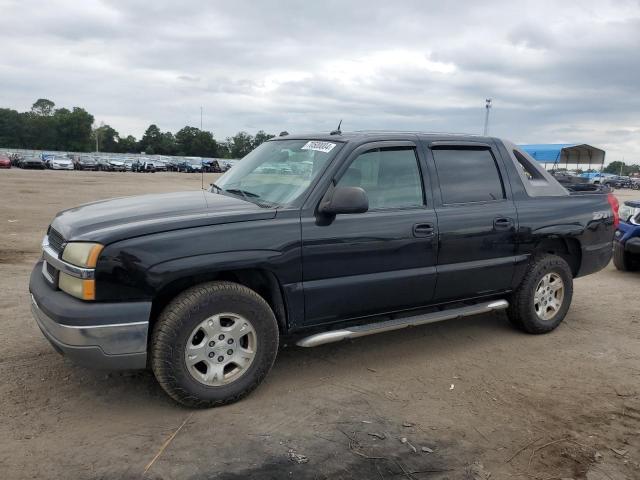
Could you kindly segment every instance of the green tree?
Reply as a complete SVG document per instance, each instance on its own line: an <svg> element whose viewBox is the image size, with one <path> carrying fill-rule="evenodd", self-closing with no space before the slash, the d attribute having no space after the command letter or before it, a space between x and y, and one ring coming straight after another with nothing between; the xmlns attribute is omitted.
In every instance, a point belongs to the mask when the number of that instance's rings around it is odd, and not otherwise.
<svg viewBox="0 0 640 480"><path fill-rule="evenodd" d="M36 149L56 149L58 144L56 130L53 117L38 114L32 111L21 113L20 117L23 127L23 140L25 148Z"/></svg>
<svg viewBox="0 0 640 480"><path fill-rule="evenodd" d="M620 174L621 168L624 168L625 164L623 162L619 161L614 161L607 165L603 170L606 173L616 174L616 175Z"/></svg>
<svg viewBox="0 0 640 480"><path fill-rule="evenodd" d="M126 137L120 139L119 144L119 152L124 153L136 153L140 151L139 149L137 140L131 134Z"/></svg>
<svg viewBox="0 0 640 480"><path fill-rule="evenodd" d="M270 139L275 137L275 135L266 133L262 130L259 130L256 134L253 141L253 148L257 148L259 145Z"/></svg>
<svg viewBox="0 0 640 480"><path fill-rule="evenodd" d="M75 107L70 111L65 108L57 109L52 117L53 123L55 142L55 147L47 147L50 148L56 148L60 150L77 151L90 151L92 147L92 126L94 122L94 117L82 108Z"/></svg>
<svg viewBox="0 0 640 480"><path fill-rule="evenodd" d="M229 151L231 158L241 159L245 156L254 148L253 145L254 140L252 136L246 132L241 131L234 136L226 139L229 146Z"/></svg>
<svg viewBox="0 0 640 480"><path fill-rule="evenodd" d="M148 154L155 154L161 147L162 137L162 133L156 124L151 124L147 129L143 135L140 141L140 151L144 152Z"/></svg>
<svg viewBox="0 0 640 480"><path fill-rule="evenodd" d="M109 125L102 125L99 127L94 129L92 133L92 144L95 145L95 140L97 135L99 150L103 152L120 152L121 150L119 134L116 130Z"/></svg>
<svg viewBox="0 0 640 480"><path fill-rule="evenodd" d="M11 148L20 148L23 146L22 141L22 125L18 111L6 108L0 108L0 146Z"/></svg>
<svg viewBox="0 0 640 480"><path fill-rule="evenodd" d="M189 126L186 126L177 132L175 136L177 147L177 153L181 155L191 156L214 157L218 157L218 145L214 138L212 133L207 131L203 131L197 128Z"/></svg>
<svg viewBox="0 0 640 480"><path fill-rule="evenodd" d="M34 114L42 116L49 116L53 114L55 105L53 101L46 99L41 98L36 101L32 106L31 110Z"/></svg>

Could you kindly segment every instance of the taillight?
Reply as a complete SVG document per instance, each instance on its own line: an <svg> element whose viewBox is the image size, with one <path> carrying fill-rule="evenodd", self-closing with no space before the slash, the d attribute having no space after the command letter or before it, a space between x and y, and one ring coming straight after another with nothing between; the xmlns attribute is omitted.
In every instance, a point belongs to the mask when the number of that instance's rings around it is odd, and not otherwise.
<svg viewBox="0 0 640 480"><path fill-rule="evenodd" d="M608 193L608 202L612 210L614 219L614 227L618 227L620 221L619 214L619 202L618 200L613 193Z"/></svg>

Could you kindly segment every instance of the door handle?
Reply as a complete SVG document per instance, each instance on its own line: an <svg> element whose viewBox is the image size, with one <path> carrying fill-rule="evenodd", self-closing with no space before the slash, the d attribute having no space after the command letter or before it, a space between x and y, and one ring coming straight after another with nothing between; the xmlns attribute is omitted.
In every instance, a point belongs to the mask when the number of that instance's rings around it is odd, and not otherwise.
<svg viewBox="0 0 640 480"><path fill-rule="evenodd" d="M434 224L430 223L423 223L419 224L415 224L413 227L413 235L416 237L430 237L434 235L435 229Z"/></svg>
<svg viewBox="0 0 640 480"><path fill-rule="evenodd" d="M497 217L499 218L495 218L493 224L495 229L505 230L513 227L514 223L513 219L504 217Z"/></svg>

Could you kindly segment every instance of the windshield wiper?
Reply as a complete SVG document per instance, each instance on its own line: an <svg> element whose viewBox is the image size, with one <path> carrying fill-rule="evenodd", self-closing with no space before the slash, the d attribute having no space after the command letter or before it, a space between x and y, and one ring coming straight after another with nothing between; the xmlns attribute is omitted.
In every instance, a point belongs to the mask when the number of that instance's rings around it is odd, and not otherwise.
<svg viewBox="0 0 640 480"><path fill-rule="evenodd" d="M256 198L260 198L260 195L256 194L255 193L240 189L225 189L227 190L222 190L233 194L240 194L247 199L249 198L247 197Z"/></svg>
<svg viewBox="0 0 640 480"><path fill-rule="evenodd" d="M234 188L230 189L224 189L213 183L212 182L211 186L217 189L219 193L229 193L233 195L239 195L243 197L246 201L253 203L261 207L266 208L272 208L280 206L275 202L270 202L260 198L260 195L246 190Z"/></svg>

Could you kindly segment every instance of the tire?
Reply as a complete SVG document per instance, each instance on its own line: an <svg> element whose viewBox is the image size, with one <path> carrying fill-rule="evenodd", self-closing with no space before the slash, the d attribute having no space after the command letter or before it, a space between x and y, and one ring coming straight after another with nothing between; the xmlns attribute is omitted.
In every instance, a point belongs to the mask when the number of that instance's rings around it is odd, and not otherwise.
<svg viewBox="0 0 640 480"><path fill-rule="evenodd" d="M540 334L547 333L555 329L563 320L570 306L573 292L573 276L570 268L566 261L561 257L549 254L533 256L523 280L511 297L507 314L511 323L517 328L531 334ZM536 302L536 291L541 288L541 302ZM562 291L561 300L559 291L552 291L562 284ZM546 288L542 283L545 279L555 283L548 283ZM557 279L561 280L561 283L557 283ZM551 309L555 307L555 311Z"/></svg>
<svg viewBox="0 0 640 480"><path fill-rule="evenodd" d="M173 299L162 312L153 329L150 348L151 353L150 360L152 370L161 387L176 401L186 406L203 408L219 406L236 402L252 392L268 374L276 358L279 342L278 324L273 312L265 300L250 288L231 282L221 281L202 284L186 290ZM242 332L249 325L244 338L222 328L236 329L236 321L240 322L237 326ZM188 359L186 354L188 346L193 349L195 359ZM251 355L251 349L254 353L250 362L245 358L240 358L236 364L232 359ZM240 367L241 363L248 364L246 368ZM232 322L232 327L222 325ZM223 362L218 365L215 361L219 359ZM232 350L233 345L238 345L236 350Z"/></svg>
<svg viewBox="0 0 640 480"><path fill-rule="evenodd" d="M624 251L624 246L617 242L614 242L613 253L613 261L614 265L618 270L623 271L634 271L638 268L638 264L634 262L631 255Z"/></svg>

